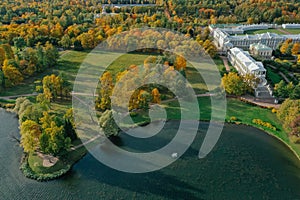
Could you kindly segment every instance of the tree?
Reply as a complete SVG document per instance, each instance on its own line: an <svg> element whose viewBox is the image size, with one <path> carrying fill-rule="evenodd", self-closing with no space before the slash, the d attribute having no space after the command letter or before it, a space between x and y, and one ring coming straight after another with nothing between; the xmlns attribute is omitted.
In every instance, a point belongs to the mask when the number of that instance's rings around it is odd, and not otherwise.
<svg viewBox="0 0 300 200"><path fill-rule="evenodd" d="M277 113L277 115L278 119L282 121L283 125L284 128L289 132L291 132L291 125L294 120L300 115L300 100L296 100L286 99L280 107L280 108Z"/></svg>
<svg viewBox="0 0 300 200"><path fill-rule="evenodd" d="M75 131L74 127L69 119L65 119L64 126L64 127L65 138L69 138L68 137L72 140L70 141L73 141L77 139L77 135Z"/></svg>
<svg viewBox="0 0 300 200"><path fill-rule="evenodd" d="M8 44L3 44L0 46L4 49L5 55L5 59L9 60L10 59L14 59L14 54L12 49L10 45Z"/></svg>
<svg viewBox="0 0 300 200"><path fill-rule="evenodd" d="M4 66L2 68L3 73L5 78L6 78L5 82L5 86L8 87L17 85L23 81L23 76L18 69L11 64L5 63L4 61Z"/></svg>
<svg viewBox="0 0 300 200"><path fill-rule="evenodd" d="M78 39L74 41L74 50L78 51L82 51L83 49L83 47L80 40L78 40Z"/></svg>
<svg viewBox="0 0 300 200"><path fill-rule="evenodd" d="M202 44L202 45L205 51L210 57L214 58L216 56L217 50L216 46L208 39ZM200 44L201 46L201 43Z"/></svg>
<svg viewBox="0 0 300 200"><path fill-rule="evenodd" d="M277 84L275 84L274 93L274 95L277 97L286 98L290 95L287 92L286 87L286 83L282 80Z"/></svg>
<svg viewBox="0 0 300 200"><path fill-rule="evenodd" d="M80 41L83 48L86 49L91 49L95 47L95 43L94 45L95 41L94 36L90 33L82 33L81 35L77 37L78 38L76 39Z"/></svg>
<svg viewBox="0 0 300 200"><path fill-rule="evenodd" d="M22 50L26 45L26 43L23 37L17 37L13 39L14 45L18 50Z"/></svg>
<svg viewBox="0 0 300 200"><path fill-rule="evenodd" d="M44 132L43 132L40 137L39 139L40 145L40 150L45 153L47 153L51 150L50 145L50 138L48 134Z"/></svg>
<svg viewBox="0 0 300 200"><path fill-rule="evenodd" d="M118 135L120 130L118 126L115 121L114 122L112 110L106 110L101 116L99 119L99 123L101 128L103 129L104 133L107 136L105 137L116 136Z"/></svg>
<svg viewBox="0 0 300 200"><path fill-rule="evenodd" d="M154 88L151 93L152 93L152 102L155 103L160 104L161 100L160 96L161 96L158 89L156 88Z"/></svg>
<svg viewBox="0 0 300 200"><path fill-rule="evenodd" d="M113 88L113 81L111 73L107 71L107 72L104 73L100 79L100 94L99 99L100 97L100 104L97 105L98 108L102 110L110 109L111 105L111 100L110 98L112 94Z"/></svg>
<svg viewBox="0 0 300 200"><path fill-rule="evenodd" d="M41 133L41 129L39 125L35 122L31 120L27 120L22 123L20 128L21 140L21 146L23 147L24 151L28 153L31 152L36 151L39 146L39 140Z"/></svg>
<svg viewBox="0 0 300 200"><path fill-rule="evenodd" d="M249 24L254 24L254 19L251 17L249 17L247 21L247 24L251 25Z"/></svg>
<svg viewBox="0 0 300 200"><path fill-rule="evenodd" d="M291 132L292 135L297 135L299 138L300 134L300 115L298 115L294 120L293 122L292 120L291 127L292 131Z"/></svg>
<svg viewBox="0 0 300 200"><path fill-rule="evenodd" d="M68 36L67 34L63 36L59 43L63 48L68 49L71 47L72 43L71 38L70 39L69 34Z"/></svg>
<svg viewBox="0 0 300 200"><path fill-rule="evenodd" d="M245 84L242 77L237 74L238 73L230 72L229 74L225 74L223 78L222 79L222 84L225 89L225 91L229 94L235 95L239 96L245 93Z"/></svg>
<svg viewBox="0 0 300 200"><path fill-rule="evenodd" d="M51 154L56 155L63 150L67 150L69 147L69 143L66 147L65 140L66 138L64 137L63 126L57 126L57 125L54 121L50 121L50 127L48 127L42 130L49 136L49 152L45 152Z"/></svg>
<svg viewBox="0 0 300 200"><path fill-rule="evenodd" d="M290 95L290 98L294 100L299 99L300 99L300 83L297 85L296 85Z"/></svg>
<svg viewBox="0 0 300 200"><path fill-rule="evenodd" d="M284 42L283 43L280 48L280 52L283 54L287 54L288 53L288 49L291 43L292 43L292 39L288 39Z"/></svg>
<svg viewBox="0 0 300 200"><path fill-rule="evenodd" d="M181 71L181 70L185 70L187 65L186 60L183 56L177 56L174 64L176 69L176 70Z"/></svg>
<svg viewBox="0 0 300 200"><path fill-rule="evenodd" d="M59 54L57 50L53 45L48 42L47 42L44 47L43 49L44 53L43 58L43 63L44 67L54 67L56 64L59 57Z"/></svg>
<svg viewBox="0 0 300 200"><path fill-rule="evenodd" d="M0 69L1 69L5 59L5 52L3 48L1 46L0 49Z"/></svg>
<svg viewBox="0 0 300 200"><path fill-rule="evenodd" d="M300 51L300 43L298 42L294 44L291 51L292 55L297 55Z"/></svg>
<svg viewBox="0 0 300 200"><path fill-rule="evenodd" d="M53 74L52 75L46 76L43 78L42 83L43 94L44 94L43 98L44 98L48 101L54 100L55 101L59 96L62 100L63 97L68 97L70 94L70 86L71 84L67 81L65 79L63 74L61 74L58 76L57 76Z"/></svg>

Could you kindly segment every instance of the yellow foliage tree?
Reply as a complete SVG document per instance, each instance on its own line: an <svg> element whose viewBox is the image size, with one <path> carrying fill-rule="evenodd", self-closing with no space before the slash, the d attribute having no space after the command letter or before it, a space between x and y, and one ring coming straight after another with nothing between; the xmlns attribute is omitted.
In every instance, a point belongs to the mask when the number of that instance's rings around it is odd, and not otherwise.
<svg viewBox="0 0 300 200"><path fill-rule="evenodd" d="M300 43L298 42L294 44L291 51L292 53L292 55L297 55L300 51Z"/></svg>
<svg viewBox="0 0 300 200"><path fill-rule="evenodd" d="M186 59L182 56L177 56L174 64L177 71L178 69L178 71L185 70L186 68L186 64L187 66Z"/></svg>
<svg viewBox="0 0 300 200"><path fill-rule="evenodd" d="M160 104L161 103L161 99L160 96L161 96L158 89L156 88L155 87L152 91L152 102L155 103Z"/></svg>

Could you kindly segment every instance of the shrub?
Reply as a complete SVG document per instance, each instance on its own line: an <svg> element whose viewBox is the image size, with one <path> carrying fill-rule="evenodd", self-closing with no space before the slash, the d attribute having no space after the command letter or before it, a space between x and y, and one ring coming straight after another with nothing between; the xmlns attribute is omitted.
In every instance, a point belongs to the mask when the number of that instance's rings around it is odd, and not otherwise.
<svg viewBox="0 0 300 200"><path fill-rule="evenodd" d="M272 111L272 113L277 113L277 109L273 108Z"/></svg>
<svg viewBox="0 0 300 200"><path fill-rule="evenodd" d="M229 118L231 119L229 120L233 121L237 121L237 118L234 116L233 116Z"/></svg>
<svg viewBox="0 0 300 200"><path fill-rule="evenodd" d="M131 117L135 117L139 114L136 112L132 112L134 111L130 112L130 115Z"/></svg>
<svg viewBox="0 0 300 200"><path fill-rule="evenodd" d="M267 122L262 121L264 120L258 119L253 119L252 122L253 123L258 125L261 126L265 127L272 130L276 131L276 127L274 127L271 123Z"/></svg>
<svg viewBox="0 0 300 200"><path fill-rule="evenodd" d="M13 109L15 106L15 104L9 104L11 103L5 105L6 110L7 109Z"/></svg>

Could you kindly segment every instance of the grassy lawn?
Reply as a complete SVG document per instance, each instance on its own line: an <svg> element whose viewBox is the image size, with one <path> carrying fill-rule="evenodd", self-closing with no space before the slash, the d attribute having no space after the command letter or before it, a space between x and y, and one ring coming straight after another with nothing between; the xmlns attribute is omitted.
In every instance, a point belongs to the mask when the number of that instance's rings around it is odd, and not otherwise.
<svg viewBox="0 0 300 200"><path fill-rule="evenodd" d="M290 34L300 34L300 29L267 29L265 30L256 30L246 31L245 34L250 34L248 35L256 34L260 34L269 32L271 33L275 33L280 35L284 35L288 34L285 32L288 32ZM242 35L244 35L243 33Z"/></svg>
<svg viewBox="0 0 300 200"><path fill-rule="evenodd" d="M278 74L274 72L274 70L268 67L267 68L267 76L271 81L273 84L274 85L278 83L282 80L282 77Z"/></svg>
<svg viewBox="0 0 300 200"><path fill-rule="evenodd" d="M279 31L281 30L275 29L267 29L265 30L254 30L244 32L250 35L255 34L260 34L269 32L271 33L275 33L281 35L286 33Z"/></svg>
<svg viewBox="0 0 300 200"><path fill-rule="evenodd" d="M28 162L29 166L34 173L39 174L49 174L60 171L61 170L68 170L72 165L78 161L85 155L87 151L85 147L81 147L77 149L66 153L66 154L59 156L59 159L55 165L51 167L44 167L43 164L43 160L35 153L30 153L28 157ZM81 144L81 141L79 139L73 142L73 146Z"/></svg>
<svg viewBox="0 0 300 200"><path fill-rule="evenodd" d="M289 32L291 34L300 34L300 29L282 29L285 30L287 32Z"/></svg>
<svg viewBox="0 0 300 200"><path fill-rule="evenodd" d="M47 75L55 74L59 74L60 72L64 73L70 82L73 82L75 78L80 65L88 53L89 52L82 51L84 52L74 51L65 51L67 52L63 52L63 54L60 58L56 67L52 68L50 68L41 73L37 74L32 77L25 79L22 84L19 85L11 88L7 88L7 89L0 93L0 96L8 96L15 95L30 94L34 92L35 92L35 86L36 86L34 82L38 80L42 80L43 77Z"/></svg>
<svg viewBox="0 0 300 200"><path fill-rule="evenodd" d="M136 66L143 65L145 59L150 56L150 54L134 53L129 53L121 56L111 63L111 65L106 69L108 70L113 74L115 75L127 69L132 65L138 65ZM155 57L155 54L154 55Z"/></svg>
<svg viewBox="0 0 300 200"><path fill-rule="evenodd" d="M227 115L226 119L228 120L233 116L237 117L238 121L244 124L250 125L264 130L267 132L280 138L294 150L300 157L300 145L295 143L291 142L287 134L283 129L281 122L277 119L276 114L272 113L270 109L261 108L257 106L253 106L235 99L227 99ZM258 125L253 123L252 122L253 119L260 119L266 122L268 122L275 126L277 130L275 131Z"/></svg>
<svg viewBox="0 0 300 200"><path fill-rule="evenodd" d="M291 146L300 156L300 145L291 144L287 135L283 130L281 123L277 119L276 114L272 113L270 109L265 109L245 103L235 99L227 99L227 111L226 120L229 121L233 116L237 118L237 122L257 127L277 136ZM66 51L61 54L57 67L46 70L45 72L36 76L25 80L22 85L9 89L0 94L3 96L33 93L35 88L34 81L41 80L43 76L52 74L53 73L58 74L59 72L63 72L71 83L73 83L76 77L78 69L89 52ZM42 160L36 155L30 153L28 160L30 167L37 173L50 173L64 168L69 165L73 164L81 158L86 153L86 149L83 147L61 156L61 159L53 166L49 168L42 167ZM115 74L126 69L131 65L141 65L150 54L130 53L121 56L108 67L108 70ZM189 82L191 82L196 94L200 94L206 92L207 88L201 76L197 71L197 70L191 67L187 67L186 75ZM211 120L211 103L209 97L199 97L198 100L200 111L199 120ZM168 117L166 118L176 120L181 119L179 104L177 100L161 104L166 108ZM52 104L52 110L62 115L66 110L72 106L70 101L66 101L62 102L57 102ZM271 124L276 127L277 131L271 130L252 123L252 119L260 119ZM140 123L144 121L149 121L148 112L143 112L133 116L133 121ZM268 75L273 83L278 83L282 78L270 69ZM216 58L214 61L219 70L223 69L224 65L222 59ZM74 145L80 144L80 141L75 141ZM264 32L272 32L269 30L261 30ZM277 30L270 29L274 31L279 31ZM31 101L34 101L33 96ZM9 103L10 101L2 103Z"/></svg>
<svg viewBox="0 0 300 200"><path fill-rule="evenodd" d="M67 167L65 163L60 160L58 161L57 162L54 166L50 167L43 167L43 161L38 155L34 153L30 153L28 158L28 162L30 167L35 173L40 174L46 174L56 172Z"/></svg>

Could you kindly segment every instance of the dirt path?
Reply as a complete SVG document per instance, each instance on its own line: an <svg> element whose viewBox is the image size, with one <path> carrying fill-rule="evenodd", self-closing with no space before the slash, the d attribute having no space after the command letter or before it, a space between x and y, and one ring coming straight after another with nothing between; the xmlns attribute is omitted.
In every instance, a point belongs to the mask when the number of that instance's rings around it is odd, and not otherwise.
<svg viewBox="0 0 300 200"><path fill-rule="evenodd" d="M64 56L64 55L69 53L71 51L69 50L64 50L66 51L62 51L62 54L61 52L60 57Z"/></svg>
<svg viewBox="0 0 300 200"><path fill-rule="evenodd" d="M267 99L263 99L263 101L262 101L259 99L252 96L246 95L245 95L241 97L241 100L243 100L254 104L258 106L274 108L279 109L280 105L281 104L278 104L274 103L274 98Z"/></svg>
<svg viewBox="0 0 300 200"><path fill-rule="evenodd" d="M32 93L30 94L23 94L19 95L7 96L0 96L0 99L8 100L17 98L21 97L25 97L36 96L39 94L37 93Z"/></svg>
<svg viewBox="0 0 300 200"><path fill-rule="evenodd" d="M49 155L42 154L41 152L37 152L37 154L42 160L43 158L43 167L51 167L55 165L59 159L56 157Z"/></svg>
<svg viewBox="0 0 300 200"><path fill-rule="evenodd" d="M81 147L86 145L96 140L101 137L103 136L99 135L97 136L96 136L93 138L83 143L76 146L69 148L73 151L76 150Z"/></svg>
<svg viewBox="0 0 300 200"><path fill-rule="evenodd" d="M285 34L289 34L287 35L291 34L291 33L285 30L281 29L275 29Z"/></svg>
<svg viewBox="0 0 300 200"><path fill-rule="evenodd" d="M282 76L282 78L288 83L290 83L290 80L285 76L286 75L281 72L278 73Z"/></svg>
<svg viewBox="0 0 300 200"><path fill-rule="evenodd" d="M219 57L222 59L227 72L230 72L230 67L228 61L228 59L226 57L222 56Z"/></svg>

